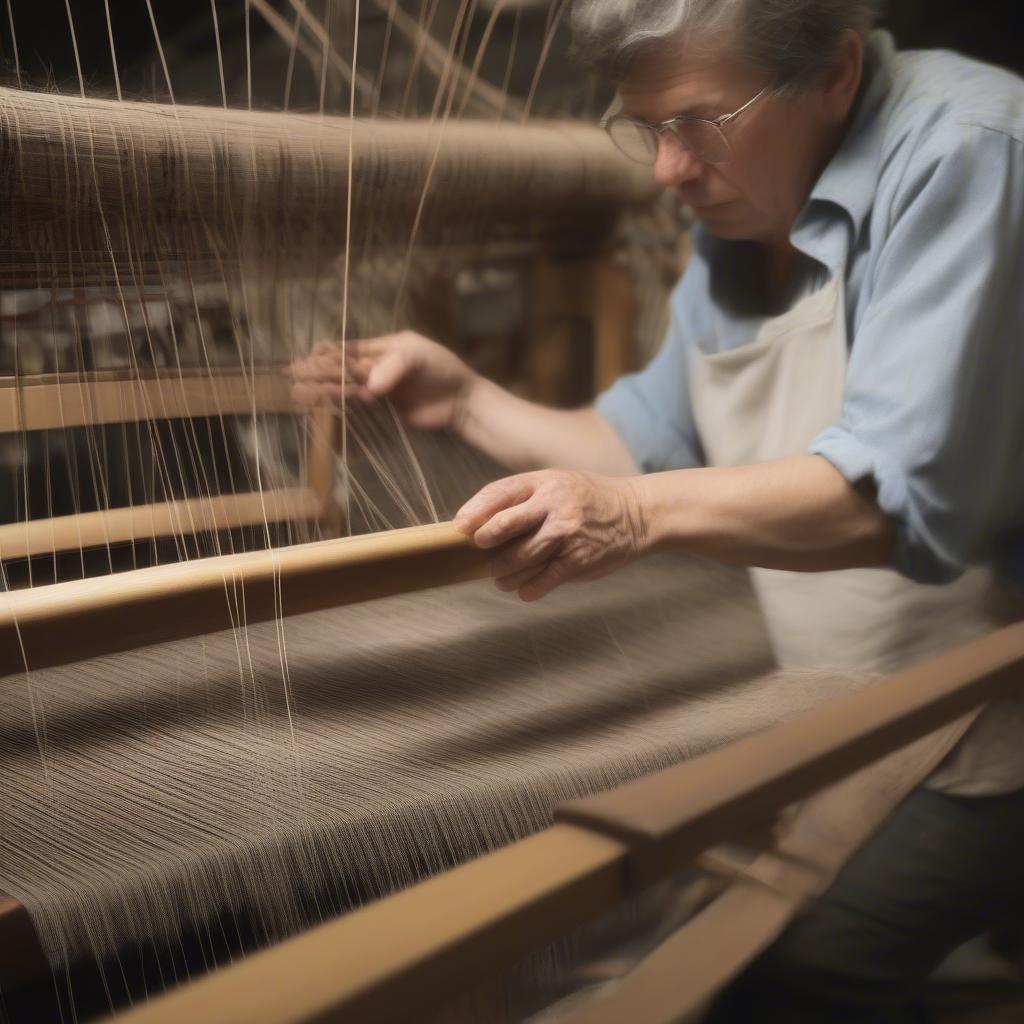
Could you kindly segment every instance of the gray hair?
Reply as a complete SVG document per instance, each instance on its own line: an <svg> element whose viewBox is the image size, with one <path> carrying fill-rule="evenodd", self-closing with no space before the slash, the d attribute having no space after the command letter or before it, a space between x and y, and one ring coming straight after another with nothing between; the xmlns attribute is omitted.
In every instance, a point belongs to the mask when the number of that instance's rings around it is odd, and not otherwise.
<svg viewBox="0 0 1024 1024"><path fill-rule="evenodd" d="M775 89L798 89L816 81L828 68L844 32L852 30L866 37L880 16L883 0L572 0L573 55L578 62L616 81L624 77L633 61L639 57L669 53L682 42L721 49L770 74Z"/></svg>

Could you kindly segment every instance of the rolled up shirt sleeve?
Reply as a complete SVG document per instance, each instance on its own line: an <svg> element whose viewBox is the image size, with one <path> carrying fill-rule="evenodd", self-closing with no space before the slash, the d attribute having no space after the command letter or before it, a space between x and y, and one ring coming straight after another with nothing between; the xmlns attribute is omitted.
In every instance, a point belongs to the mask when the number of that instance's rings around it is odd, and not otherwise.
<svg viewBox="0 0 1024 1024"><path fill-rule="evenodd" d="M878 503L896 526L895 568L917 582L951 582L971 563L988 558L1005 532L1019 526L1024 510L1024 145L1014 132L956 124L954 138L935 135L924 141L910 163L888 214L888 225L875 271L872 298L854 331L841 420L818 436L809 450L828 459L851 483L874 481Z"/></svg>
<svg viewBox="0 0 1024 1024"><path fill-rule="evenodd" d="M671 320L666 337L658 353L643 371L622 377L596 399L595 408L613 427L626 444L636 463L645 473L697 467L705 463L693 414L690 396L688 341L688 316L690 301L699 302L704 297L691 294L701 284L696 266L692 264L672 295Z"/></svg>

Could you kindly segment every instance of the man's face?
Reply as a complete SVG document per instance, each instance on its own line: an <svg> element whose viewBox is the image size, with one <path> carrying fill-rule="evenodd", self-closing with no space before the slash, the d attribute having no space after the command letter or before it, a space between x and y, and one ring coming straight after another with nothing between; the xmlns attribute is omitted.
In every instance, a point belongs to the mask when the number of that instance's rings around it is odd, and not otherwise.
<svg viewBox="0 0 1024 1024"><path fill-rule="evenodd" d="M777 243L788 240L790 229L837 142L820 91L814 88L791 95L766 95L723 129L733 151L730 162L717 164L702 162L682 148L670 132L660 136L655 172L658 183L675 189L710 233L719 237ZM764 75L726 58L687 57L651 59L633 68L618 88L623 113L657 123L683 113L711 120L738 110L768 84Z"/></svg>

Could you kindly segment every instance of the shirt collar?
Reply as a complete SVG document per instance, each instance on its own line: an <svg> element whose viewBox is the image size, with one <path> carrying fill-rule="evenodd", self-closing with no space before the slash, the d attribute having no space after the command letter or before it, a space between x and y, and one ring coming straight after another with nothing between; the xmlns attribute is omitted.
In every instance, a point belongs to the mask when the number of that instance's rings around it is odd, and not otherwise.
<svg viewBox="0 0 1024 1024"><path fill-rule="evenodd" d="M880 115L892 88L892 66L895 49L891 35L883 30L871 34L866 53L866 82L849 127L839 147L812 190L807 203L795 222L792 237L793 243L806 252L805 241L815 250L814 240L821 234L820 226L812 223L821 211L821 204L832 204L842 209L852 221L856 236L874 205L884 132L884 119Z"/></svg>

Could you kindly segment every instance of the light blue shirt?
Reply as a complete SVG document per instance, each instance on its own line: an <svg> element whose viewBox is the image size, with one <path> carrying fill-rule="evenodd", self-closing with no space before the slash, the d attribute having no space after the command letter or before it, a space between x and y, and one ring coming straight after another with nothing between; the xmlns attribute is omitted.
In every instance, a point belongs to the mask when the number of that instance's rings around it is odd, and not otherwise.
<svg viewBox="0 0 1024 1024"><path fill-rule="evenodd" d="M840 273L845 280L850 351L841 420L816 437L809 450L826 458L852 483L874 479L879 504L897 527L895 568L919 582L949 582L970 564L994 559L1024 583L1024 81L1011 74L947 52L897 52L886 32L871 36L867 87L842 145L823 173L793 227L791 242L819 265L819 283ZM688 374L691 345L710 353L750 343L763 320L732 314L711 295L709 260L733 244L710 239L698 229L694 255L672 298L670 331L661 350L644 371L623 378L597 400L597 409L619 432L645 472L699 466L704 461L691 407Z"/></svg>

